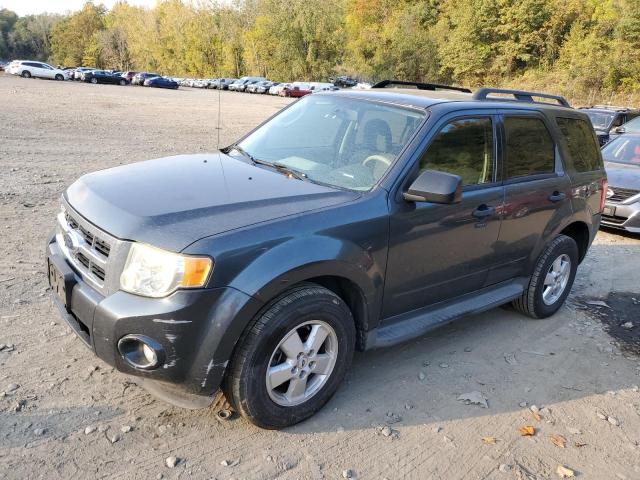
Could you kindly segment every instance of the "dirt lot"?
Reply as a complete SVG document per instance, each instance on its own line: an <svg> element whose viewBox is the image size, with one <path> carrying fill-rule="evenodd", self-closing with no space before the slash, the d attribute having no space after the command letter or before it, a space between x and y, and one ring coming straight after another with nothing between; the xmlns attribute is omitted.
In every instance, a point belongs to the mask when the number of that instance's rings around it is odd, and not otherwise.
<svg viewBox="0 0 640 480"><path fill-rule="evenodd" d="M0 348L0 430L0 478L97 478L338 479L348 468L357 479L557 479L557 467L564 464L585 479L640 479L640 358L630 350L624 350L604 331L602 320L617 321L608 311L623 306L626 317L635 318L636 340L640 331L640 238L601 231L580 270L569 303L551 319L535 322L503 308L463 320L397 348L357 354L349 378L328 405L311 420L281 432L259 430L242 419L220 422L211 410L185 411L157 401L90 353L63 322L49 299L43 263L44 242L58 208L58 199L64 188L85 172L169 154L213 151L216 147L217 92L186 89L172 91L22 79L0 75ZM287 103L282 98L223 93L221 143L226 144ZM488 408L462 403L457 396L479 390L488 400ZM523 437L517 430L526 424L535 427L535 436ZM164 465L169 455L181 459L173 470ZM553 444L551 435L561 435L566 441L565 448ZM385 437L377 427L389 424L393 434ZM607 306L587 305L592 299L603 299ZM533 404L540 409L538 420L530 409Z"/></svg>

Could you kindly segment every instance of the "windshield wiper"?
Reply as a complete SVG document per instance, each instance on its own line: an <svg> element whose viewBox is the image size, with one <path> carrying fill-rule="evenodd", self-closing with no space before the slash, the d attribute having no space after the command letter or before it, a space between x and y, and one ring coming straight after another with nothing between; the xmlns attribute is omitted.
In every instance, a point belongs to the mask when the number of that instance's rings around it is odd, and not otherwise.
<svg viewBox="0 0 640 480"><path fill-rule="evenodd" d="M280 172L288 175L300 180L309 179L306 173L293 169L284 164L277 162L270 162L263 160L257 158L253 156L237 144L233 144L225 149L224 153L229 153L232 149L237 151L244 156L250 159L254 165L258 164L273 168L274 168Z"/></svg>
<svg viewBox="0 0 640 480"><path fill-rule="evenodd" d="M292 168L286 165L279 162L276 162L269 164L274 167L280 171L301 180L305 180L308 179L308 175L301 171Z"/></svg>

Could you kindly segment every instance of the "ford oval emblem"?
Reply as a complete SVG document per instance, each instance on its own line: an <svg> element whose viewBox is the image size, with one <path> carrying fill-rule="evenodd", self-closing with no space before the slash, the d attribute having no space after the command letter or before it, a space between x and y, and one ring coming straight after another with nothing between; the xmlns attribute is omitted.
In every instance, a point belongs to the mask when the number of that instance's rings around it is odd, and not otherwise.
<svg viewBox="0 0 640 480"><path fill-rule="evenodd" d="M75 253L77 251L78 247L77 243L74 240L73 236L69 232L65 232L63 236L63 240L66 248L71 252Z"/></svg>

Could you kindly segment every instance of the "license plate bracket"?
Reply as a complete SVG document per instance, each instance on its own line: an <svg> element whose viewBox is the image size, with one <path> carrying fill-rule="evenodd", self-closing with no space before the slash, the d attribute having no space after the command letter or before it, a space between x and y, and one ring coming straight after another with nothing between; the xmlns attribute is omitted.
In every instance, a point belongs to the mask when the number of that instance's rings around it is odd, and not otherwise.
<svg viewBox="0 0 640 480"><path fill-rule="evenodd" d="M47 258L48 268L48 275L49 283L52 289L53 293L57 295L68 313L70 312L71 296L75 280L73 273L68 267L60 265L50 257Z"/></svg>

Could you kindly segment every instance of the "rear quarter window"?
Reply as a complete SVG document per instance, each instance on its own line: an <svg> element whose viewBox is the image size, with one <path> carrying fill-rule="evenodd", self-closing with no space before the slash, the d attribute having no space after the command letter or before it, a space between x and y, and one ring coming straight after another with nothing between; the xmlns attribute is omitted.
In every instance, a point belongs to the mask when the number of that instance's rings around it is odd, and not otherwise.
<svg viewBox="0 0 640 480"><path fill-rule="evenodd" d="M586 121L581 119L557 117L556 122L566 142L570 157L571 165L576 172L585 172L602 169L602 164L599 146L596 139L591 125Z"/></svg>

